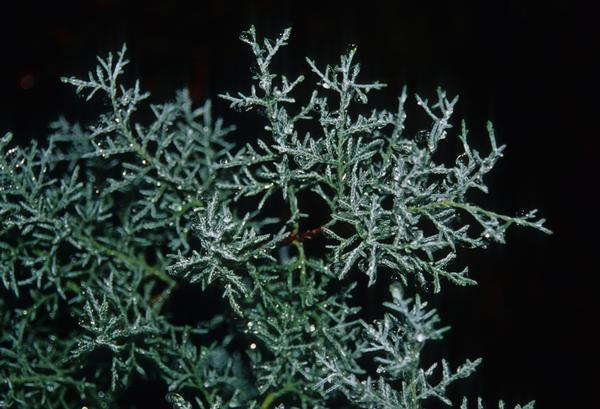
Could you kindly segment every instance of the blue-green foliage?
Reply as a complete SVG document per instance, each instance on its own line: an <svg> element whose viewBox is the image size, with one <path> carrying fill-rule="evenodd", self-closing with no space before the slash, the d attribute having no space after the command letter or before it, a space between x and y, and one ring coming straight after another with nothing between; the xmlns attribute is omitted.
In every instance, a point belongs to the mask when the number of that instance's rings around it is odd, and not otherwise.
<svg viewBox="0 0 600 409"><path fill-rule="evenodd" d="M328 408L332 398L349 408L422 408L430 398L452 404L445 393L448 385L471 374L481 360L468 361L454 369L445 361L423 368L420 354L428 341L441 340L446 329L438 326L439 317L417 295L413 301L403 295L402 287L413 287L417 292L440 291L445 280L462 286L476 282L454 263L457 247L484 248L491 242L503 242L507 228L514 224L549 232L533 211L514 218L483 209L468 200L469 190L488 191L483 179L503 153L488 125L490 151L486 156L469 147L464 123L458 135L464 149L452 166L436 161L436 152L452 127L451 116L457 100L439 90L433 104L417 95L416 102L431 121L430 129L410 135L405 129L407 91L401 91L396 112L373 109L367 114L355 112L367 105L370 92L384 88L382 83L360 84L354 48L341 57L339 65L323 67L307 58L316 86L306 104L297 104L293 93L306 78L291 80L271 72L271 61L289 38L289 28L278 39L258 41L253 27L240 38L250 46L258 64L249 94L221 95L237 110L256 110L265 116L264 135L243 146L235 146L228 137L233 129L212 118L210 102L194 109L186 91L179 91L172 102L149 106L137 82L130 88L120 81L126 65L125 50L100 60L88 79L64 78L87 98L102 97L108 108L89 129L62 119L52 124L52 132L44 146L18 147L7 134L0 142L0 274L4 288L0 304L0 407L113 407L135 377L159 379L169 391L166 400L173 408L263 408L276 407ZM216 288L227 301L222 312L192 327L176 323L163 307L187 283L201 283L194 297L202 298L207 287ZM353 300L356 286L371 285L384 273L394 282L384 318L370 323ZM322 201L330 220L310 231L300 230L310 216L299 209L298 198L309 192ZM321 233L327 242L317 254L307 253L304 242ZM264 214L270 200L279 200L288 208L288 217ZM149 110L153 120L136 119L136 112ZM242 201L255 200L256 208L246 211Z"/></svg>

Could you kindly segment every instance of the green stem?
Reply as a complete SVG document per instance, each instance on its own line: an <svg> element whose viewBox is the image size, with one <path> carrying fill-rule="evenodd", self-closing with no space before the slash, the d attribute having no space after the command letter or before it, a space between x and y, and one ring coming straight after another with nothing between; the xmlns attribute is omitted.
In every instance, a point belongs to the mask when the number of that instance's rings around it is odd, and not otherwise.
<svg viewBox="0 0 600 409"><path fill-rule="evenodd" d="M498 219L507 222L514 223L521 226L532 227L548 234L552 234L551 230L537 224L528 221L524 218L517 218L500 214L490 211L465 203L461 203L448 199L438 201L426 204L422 206L413 206L408 208L409 211L414 212L420 212L424 210L439 208L446 208L450 207L464 210L474 215L478 213L486 216L492 219Z"/></svg>
<svg viewBox="0 0 600 409"><path fill-rule="evenodd" d="M293 241L299 253L298 257L297 266L300 270L300 281L301 293L300 291L301 304L306 307L305 296L303 291L306 287L306 258L303 244L298 241Z"/></svg>
<svg viewBox="0 0 600 409"><path fill-rule="evenodd" d="M149 275L153 275L168 284L173 284L175 281L164 272L148 264L143 258L130 255L110 247L99 242L90 237L85 236L78 232L74 232L73 237L90 248L98 251L115 258L125 263L135 265L144 269Z"/></svg>
<svg viewBox="0 0 600 409"><path fill-rule="evenodd" d="M13 384L40 383L55 382L76 387L80 386L82 384L89 388L94 388L97 386L90 382L83 382L80 380L76 380L70 377L63 377L50 375L36 374L32 376L21 376L13 377L9 378L10 383Z"/></svg>
<svg viewBox="0 0 600 409"><path fill-rule="evenodd" d="M271 392L266 396L261 405L259 409L268 409L273 402L280 397L286 394L286 393L296 391L295 384L288 383L277 391Z"/></svg>

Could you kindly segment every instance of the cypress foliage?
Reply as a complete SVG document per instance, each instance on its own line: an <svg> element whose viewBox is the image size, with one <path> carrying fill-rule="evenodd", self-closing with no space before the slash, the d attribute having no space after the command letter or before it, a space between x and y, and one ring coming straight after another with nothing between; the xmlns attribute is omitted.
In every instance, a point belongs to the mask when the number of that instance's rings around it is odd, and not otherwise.
<svg viewBox="0 0 600 409"><path fill-rule="evenodd" d="M446 387L474 372L480 360L468 360L456 367L445 361L425 367L420 354L429 341L441 340L447 328L440 327L437 313L422 300L450 285L471 285L476 283L456 258L459 248L484 248L491 242L503 243L508 226L519 225L550 233L534 210L512 217L481 208L468 198L472 190L488 191L484 181L505 148L496 142L492 126L488 125L489 153L480 153L469 145L465 123L453 133L451 116L458 99L438 90L433 101L416 95L417 109L431 121L428 129L411 133L404 128L409 95L404 88L394 111L368 108L368 95L385 87L383 83L360 83L354 48L342 55L337 65L324 67L307 58L307 75L292 80L271 71L272 60L289 39L289 28L276 40L259 40L254 27L240 35L256 59L250 91L221 95L234 109L260 113L265 129L242 145L235 143L234 128L213 117L210 102L195 108L185 90L178 92L171 103L147 104L148 94L121 81L127 62L125 49L100 59L87 79L65 78L85 99L102 98L107 108L90 127L57 119L45 145L15 146L9 133L0 140L0 275L4 289L0 304L0 407L117 408L135 378L153 379L164 387L166 401L174 408L423 408L436 399L452 406ZM172 306L181 296L207 300L211 291L224 297L218 312L192 325L180 323ZM379 282L390 283L379 320L366 317L356 292ZM438 159L437 151L451 133L457 134L463 150L450 165ZM315 85L307 101L299 103L294 95L306 81ZM305 210L306 200L321 209L323 222ZM136 111L150 109L152 121L137 121ZM533 402L516 408L533 409Z"/></svg>

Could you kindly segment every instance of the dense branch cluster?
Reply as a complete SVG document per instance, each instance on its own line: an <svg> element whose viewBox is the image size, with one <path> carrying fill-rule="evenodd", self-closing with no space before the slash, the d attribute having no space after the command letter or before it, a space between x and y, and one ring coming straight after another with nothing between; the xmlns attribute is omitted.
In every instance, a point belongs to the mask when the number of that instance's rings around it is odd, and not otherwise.
<svg viewBox="0 0 600 409"><path fill-rule="evenodd" d="M16 146L7 134L0 142L0 274L4 288L0 303L0 407L113 407L135 377L160 379L168 390L166 401L174 408L331 408L331 401L346 408L424 408L434 398L452 406L446 392L448 385L473 373L481 360L469 360L453 369L447 361L423 367L421 352L430 341L441 340L446 329L438 326L439 316L422 301L424 293L440 291L445 281L465 286L476 282L455 263L458 247L484 248L491 242L503 242L507 228L514 224L549 232L533 211L513 217L486 210L469 201L470 190L488 191L483 179L503 153L488 125L490 152L484 155L470 147L464 122L458 134L463 150L451 166L435 158L440 144L449 134L456 99L438 90L434 103L417 96L416 103L432 123L429 129L410 135L405 128L407 92L402 90L396 111L366 110L369 94L384 87L383 83L360 83L355 47L342 56L338 65L322 67L307 59L316 86L305 104L298 104L294 95L305 79L304 75L292 80L271 72L271 62L290 37L289 28L276 40L259 40L253 27L240 37L251 49L257 64L249 94L221 95L236 110L255 110L265 117L264 134L239 147L227 139L234 128L213 119L209 102L195 109L186 91L179 91L172 102L149 106L152 121L136 120L148 97L136 82L130 89L122 83L126 49L100 60L88 79L66 78L85 97L103 96L108 108L89 129L59 118L45 145ZM180 287L197 283L197 297L214 288L227 300L222 311L194 326L178 324L165 308ZM392 283L384 317L375 321L365 319L355 301L356 287L374 284L384 274ZM308 193L321 202L329 219L324 224L307 228L311 215L304 212L298 200ZM273 200L286 206L285 216L264 214ZM322 250L308 252L305 242L317 236L324 237ZM411 299L403 294L407 287L420 294Z"/></svg>

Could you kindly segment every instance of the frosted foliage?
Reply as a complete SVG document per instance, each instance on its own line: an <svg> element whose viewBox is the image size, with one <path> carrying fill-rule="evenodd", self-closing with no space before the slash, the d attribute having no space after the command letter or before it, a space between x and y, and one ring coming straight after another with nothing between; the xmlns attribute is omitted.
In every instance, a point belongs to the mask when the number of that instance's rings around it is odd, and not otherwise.
<svg viewBox="0 0 600 409"><path fill-rule="evenodd" d="M510 225L531 227L549 234L534 210L512 217L481 208L470 200L472 191L488 191L484 180L504 152L488 124L489 149L483 154L469 146L467 126L451 117L458 100L439 89L432 100L401 91L395 111L370 108L369 97L386 85L361 81L356 47L352 47L331 67L306 58L306 74L294 79L272 72L272 63L290 39L290 28L275 39L259 39L253 27L240 36L256 59L249 92L221 95L235 110L259 112L265 124L243 145L235 143L234 128L213 117L210 101L196 108L185 90L179 91L171 102L153 105L136 80L131 87L122 78L128 63L125 49L98 60L98 66L86 79L64 78L83 97L104 102L105 109L89 127L58 118L45 142L18 146L9 134L0 139L0 277L3 291L0 303L0 408L35 407L116 407L136 379L163 383L166 403L175 409L283 408L423 408L434 400L466 409L469 401L451 402L447 388L472 374L482 360L470 358L458 366L445 360L425 365L421 353L430 343L442 340L448 328L439 326L439 315L424 301L450 284L469 285L476 282L456 260L458 248L485 248L490 242L503 243ZM382 278L392 283L379 319L366 319L355 290L376 284ZM321 199L327 219L317 227L301 203L307 195ZM214 315L188 323L173 313L196 317L214 293L223 300L208 308ZM405 127L407 112L430 119L428 129L409 131ZM438 152L454 137L462 150L450 165ZM319 236L322 246L309 251L305 245ZM301 87L308 87L308 99L298 103ZM514 408L533 409L532 403ZM189 314L172 306L190 308Z"/></svg>

